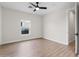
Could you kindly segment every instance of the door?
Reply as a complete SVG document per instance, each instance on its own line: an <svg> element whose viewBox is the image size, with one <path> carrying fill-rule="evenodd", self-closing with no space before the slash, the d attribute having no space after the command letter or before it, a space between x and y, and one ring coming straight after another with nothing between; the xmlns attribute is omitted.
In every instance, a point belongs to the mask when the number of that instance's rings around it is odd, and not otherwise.
<svg viewBox="0 0 79 59"><path fill-rule="evenodd" d="M76 4L75 8L76 6L75 11L75 54L78 55L79 55L79 7L77 3Z"/></svg>

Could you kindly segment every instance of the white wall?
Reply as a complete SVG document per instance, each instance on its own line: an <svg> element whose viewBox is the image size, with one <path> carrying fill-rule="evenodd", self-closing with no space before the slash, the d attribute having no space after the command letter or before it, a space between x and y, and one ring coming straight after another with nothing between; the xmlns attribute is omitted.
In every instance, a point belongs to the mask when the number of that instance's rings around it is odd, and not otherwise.
<svg viewBox="0 0 79 59"><path fill-rule="evenodd" d="M2 37L3 35L2 40L3 45L5 43L12 42L16 41L25 40L36 38L38 38L42 37L42 28L41 30L42 26L42 17L41 16L33 15L26 13L22 12L9 9L5 8L3 8L2 11L2 17L3 15L2 20L2 26L3 30L2 33L3 31L2 35ZM30 28L31 32L30 35L21 35L21 25L20 27L21 23L20 25L21 19L28 20L32 21L31 22L31 30Z"/></svg>
<svg viewBox="0 0 79 59"><path fill-rule="evenodd" d="M68 45L68 23L66 19L68 18L66 18L67 14L66 13L67 9L69 9L73 7L74 7L75 4L68 3L64 6L65 5L61 5L61 8L56 8L56 10L52 11L52 12L45 16L44 17L43 19L45 20L43 20L44 22L43 28L44 26L43 30L43 34L44 38L57 42L67 45Z"/></svg>
<svg viewBox="0 0 79 59"><path fill-rule="evenodd" d="M62 11L58 10L60 11L56 11L52 13L45 16L44 19L44 31L43 29L44 33L44 38L57 42L65 44L67 44L66 41L66 18L65 20L66 16L65 14L62 9Z"/></svg>
<svg viewBox="0 0 79 59"><path fill-rule="evenodd" d="M2 35L2 7L0 5L0 43L1 45Z"/></svg>

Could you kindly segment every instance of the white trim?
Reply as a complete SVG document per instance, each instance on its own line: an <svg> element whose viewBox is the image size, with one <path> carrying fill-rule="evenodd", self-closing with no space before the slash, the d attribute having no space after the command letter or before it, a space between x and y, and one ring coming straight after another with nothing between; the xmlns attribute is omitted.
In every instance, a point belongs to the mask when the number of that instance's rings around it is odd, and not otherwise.
<svg viewBox="0 0 79 59"><path fill-rule="evenodd" d="M75 33L77 33L77 2L75 5ZM75 54L77 54L77 37L75 35Z"/></svg>
<svg viewBox="0 0 79 59"><path fill-rule="evenodd" d="M33 38L31 39L23 39L12 41L4 42L3 41L0 45L11 43L23 41L28 40L36 39L37 38ZM66 43L61 41L55 40L49 39L51 38L45 38L44 36L44 39L50 40L56 42L64 45L68 45L67 41Z"/></svg>
<svg viewBox="0 0 79 59"><path fill-rule="evenodd" d="M2 42L1 45L11 43L22 41L27 40L25 39L22 39L13 41Z"/></svg>
<svg viewBox="0 0 79 59"><path fill-rule="evenodd" d="M38 38L30 38L28 39L18 39L14 41L12 41L2 42L0 45L11 43L20 42L20 41L24 41L36 39ZM40 36L39 38L41 38Z"/></svg>
<svg viewBox="0 0 79 59"><path fill-rule="evenodd" d="M2 6L0 6L0 18L1 16L0 21L0 46L2 42L1 43L2 39Z"/></svg>
<svg viewBox="0 0 79 59"><path fill-rule="evenodd" d="M68 45L67 41L66 43L61 41L55 40L56 39L52 40L51 38L48 38L44 37L44 39L50 40L61 44L66 45Z"/></svg>

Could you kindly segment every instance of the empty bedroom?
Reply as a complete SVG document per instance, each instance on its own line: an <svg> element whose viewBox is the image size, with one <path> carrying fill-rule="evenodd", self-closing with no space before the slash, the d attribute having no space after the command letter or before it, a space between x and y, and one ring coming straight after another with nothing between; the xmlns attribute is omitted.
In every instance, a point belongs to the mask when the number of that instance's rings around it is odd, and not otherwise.
<svg viewBox="0 0 79 59"><path fill-rule="evenodd" d="M78 27L77 29L78 21L77 23L78 15L79 10L78 12L79 3L75 2L0 2L0 57L74 57L78 55L78 47L79 49L78 43L79 41L77 40L78 38Z"/></svg>

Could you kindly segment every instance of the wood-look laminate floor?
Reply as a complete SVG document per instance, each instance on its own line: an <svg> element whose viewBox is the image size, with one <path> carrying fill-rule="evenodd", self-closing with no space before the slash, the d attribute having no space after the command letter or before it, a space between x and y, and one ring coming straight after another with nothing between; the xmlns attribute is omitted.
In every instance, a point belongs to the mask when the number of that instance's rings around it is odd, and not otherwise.
<svg viewBox="0 0 79 59"><path fill-rule="evenodd" d="M75 56L74 51L74 44L72 43L68 46L64 45L51 41L44 39L34 39L36 40L31 40L27 41L14 43L3 45L0 47L0 56L3 57L74 57Z"/></svg>

